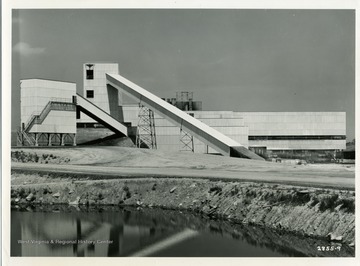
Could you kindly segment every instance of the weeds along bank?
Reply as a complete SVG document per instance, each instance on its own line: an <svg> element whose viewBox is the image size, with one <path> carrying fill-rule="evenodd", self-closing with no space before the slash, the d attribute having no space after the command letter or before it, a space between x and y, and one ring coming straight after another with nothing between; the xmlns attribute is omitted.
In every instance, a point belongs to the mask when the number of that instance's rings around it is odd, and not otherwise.
<svg viewBox="0 0 360 266"><path fill-rule="evenodd" d="M123 206L137 206L138 208L155 207L178 210L186 210L208 216L212 218L230 220L237 223L252 224L273 228L301 235L324 238L353 246L355 237L355 192L343 190L312 188L284 185L269 184L246 182L228 182L174 178L154 178L156 177L123 179L91 180L84 178L64 177L60 175L32 174L12 172L11 203L14 207L28 205L45 205L64 204L74 206L116 205Z"/></svg>

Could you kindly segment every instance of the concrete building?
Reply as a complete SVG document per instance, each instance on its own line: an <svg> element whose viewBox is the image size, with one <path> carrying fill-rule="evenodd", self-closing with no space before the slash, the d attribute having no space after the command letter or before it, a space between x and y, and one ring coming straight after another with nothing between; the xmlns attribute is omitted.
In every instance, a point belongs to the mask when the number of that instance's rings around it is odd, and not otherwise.
<svg viewBox="0 0 360 266"><path fill-rule="evenodd" d="M119 68L117 63L84 63L83 66L83 97L107 113L108 113L117 120L121 120L121 113L119 107L122 104L121 95L115 88L110 87L106 85L106 78L105 74L108 73L119 74ZM87 127L96 127L98 123L86 115L77 113L78 124L87 124Z"/></svg>
<svg viewBox="0 0 360 266"><path fill-rule="evenodd" d="M259 146L265 146L271 150L303 150L312 149L323 150L330 147L333 149L343 149L346 144L346 112L239 112L238 114L244 118L244 122L249 128L249 145L254 147Z"/></svg>
<svg viewBox="0 0 360 266"><path fill-rule="evenodd" d="M185 111L196 118L226 135L259 154L271 157L294 158L324 157L335 152L346 148L346 112L243 112L221 111ZM180 129L159 116L155 115L155 121L157 141L157 148L172 151L176 151L181 150L181 134ZM139 106L132 106L123 106L124 116L124 121L131 122L132 126L137 124ZM199 153L216 153L213 149L209 148L200 141L194 138L194 152Z"/></svg>
<svg viewBox="0 0 360 266"><path fill-rule="evenodd" d="M87 100L95 105L110 115L117 120L123 122L121 108L122 100L121 93L117 90L111 87L107 86L105 73L110 73L119 74L119 67L117 63L90 62L83 64L83 89L82 96ZM105 138L113 135L114 132L85 114L78 109L77 112L77 140L78 144L82 144L94 141L101 138Z"/></svg>
<svg viewBox="0 0 360 266"><path fill-rule="evenodd" d="M249 148L259 152L266 151L268 157L297 158L302 158L310 160L320 160L320 158L330 157L334 155L336 150L341 150L346 148L346 112L240 112L239 114L244 118L244 122L249 128Z"/></svg>
<svg viewBox="0 0 360 266"><path fill-rule="evenodd" d="M83 97L76 95L76 85L72 83L37 79L21 80L21 119L23 136L22 141L32 138L34 144L38 145L41 137L47 136L47 142L51 144L52 138L50 134L60 137L60 144L64 146L66 134L73 134L73 140L77 136L77 145L114 135L114 131L123 136L129 136L135 142L138 136L142 106L138 105L122 105L121 87L112 86L109 77L119 74L118 63L85 63L83 67ZM223 111L202 111L202 101L195 101L192 92L178 92L174 98L162 99L200 121L218 132L224 136L264 157L299 158L322 159L333 155L338 151L346 148L346 112L245 112ZM164 116L159 113L152 116L153 134L156 138L156 149L171 151L187 150L198 153L217 153L217 151L209 147L203 139L201 140L187 132L181 125ZM118 75L131 86L136 85ZM93 116L93 112L98 112L97 116ZM157 104L161 105L161 99ZM77 111L75 116L75 107Z"/></svg>
<svg viewBox="0 0 360 266"><path fill-rule="evenodd" d="M39 143L46 141L49 146L53 142L57 142L61 145L68 143L74 144L76 131L76 108L73 102L73 97L76 93L76 84L67 82L38 79L28 79L20 81L21 93L21 128L18 141L23 144L26 140L31 145L39 145Z"/></svg>

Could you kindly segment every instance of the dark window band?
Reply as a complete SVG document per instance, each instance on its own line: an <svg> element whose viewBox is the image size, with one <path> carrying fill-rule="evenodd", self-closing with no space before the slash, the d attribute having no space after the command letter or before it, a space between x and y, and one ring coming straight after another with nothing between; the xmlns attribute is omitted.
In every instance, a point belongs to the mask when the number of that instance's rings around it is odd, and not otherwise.
<svg viewBox="0 0 360 266"><path fill-rule="evenodd" d="M293 136L250 136L249 135L248 140L342 140L346 139L346 136L344 135L297 135Z"/></svg>

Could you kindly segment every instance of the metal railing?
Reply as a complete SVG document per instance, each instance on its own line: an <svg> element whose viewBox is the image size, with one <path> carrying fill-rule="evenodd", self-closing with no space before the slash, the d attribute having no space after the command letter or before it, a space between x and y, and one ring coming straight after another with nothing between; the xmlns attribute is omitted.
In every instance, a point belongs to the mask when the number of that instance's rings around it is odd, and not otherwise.
<svg viewBox="0 0 360 266"><path fill-rule="evenodd" d="M49 101L54 102L61 102L68 103L72 103L72 98L61 98L53 97L49 99L51 100Z"/></svg>
<svg viewBox="0 0 360 266"><path fill-rule="evenodd" d="M58 101L49 101L40 114L36 115L32 115L30 120L29 121L25 126L23 131L29 131L30 128L35 124L41 124L47 116L51 110L73 111L77 110L76 109L75 104L72 103L72 100L66 99L70 101L66 102ZM59 99L61 98L56 98Z"/></svg>

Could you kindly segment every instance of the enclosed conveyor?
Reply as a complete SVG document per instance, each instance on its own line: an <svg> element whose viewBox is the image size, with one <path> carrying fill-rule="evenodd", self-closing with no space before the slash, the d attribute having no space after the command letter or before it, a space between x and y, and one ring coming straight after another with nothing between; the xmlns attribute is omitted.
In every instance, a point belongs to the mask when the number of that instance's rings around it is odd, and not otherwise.
<svg viewBox="0 0 360 266"><path fill-rule="evenodd" d="M239 143L228 137L218 131L186 113L132 82L117 74L106 74L107 84L117 89L149 108L175 125L182 128L207 145L211 147L220 153L226 156L247 158L252 159L265 160Z"/></svg>
<svg viewBox="0 0 360 266"><path fill-rule="evenodd" d="M128 135L127 131L127 127L118 121L110 115L80 95L76 93L76 105L79 110L87 115L93 119L104 125L111 130L116 133L126 136Z"/></svg>

